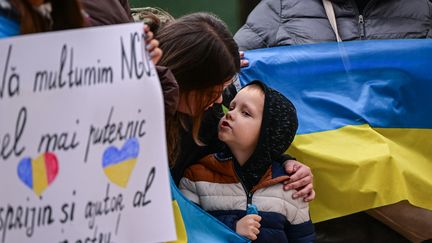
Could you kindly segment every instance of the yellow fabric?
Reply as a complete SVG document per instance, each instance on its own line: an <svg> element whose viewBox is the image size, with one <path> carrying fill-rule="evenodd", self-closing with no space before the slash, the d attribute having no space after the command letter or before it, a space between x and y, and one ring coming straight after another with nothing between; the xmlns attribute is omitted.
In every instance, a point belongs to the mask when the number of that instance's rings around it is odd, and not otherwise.
<svg viewBox="0 0 432 243"><path fill-rule="evenodd" d="M132 159L124 161L123 162L108 166L104 168L104 171L106 175L110 180L112 182L116 184L121 187L126 188L130 176L132 172L137 160L135 159Z"/></svg>
<svg viewBox="0 0 432 243"><path fill-rule="evenodd" d="M372 128L368 125L360 125L358 126L348 126L335 130L295 136L295 140L288 152L302 162L310 166L314 175L314 187L317 193L316 198L310 205L312 221L318 222L381 206L392 204L406 199L415 206L432 210L432 129L424 129Z"/></svg>
<svg viewBox="0 0 432 243"><path fill-rule="evenodd" d="M47 188L48 184L48 179L46 171L45 156L45 154L43 154L38 157L32 161L33 181L33 189L36 194L36 195L41 196L42 192Z"/></svg>
<svg viewBox="0 0 432 243"><path fill-rule="evenodd" d="M184 224L181 212L178 204L176 200L172 201L176 227L177 240L169 242L170 243L186 243L188 242L187 237L186 229Z"/></svg>

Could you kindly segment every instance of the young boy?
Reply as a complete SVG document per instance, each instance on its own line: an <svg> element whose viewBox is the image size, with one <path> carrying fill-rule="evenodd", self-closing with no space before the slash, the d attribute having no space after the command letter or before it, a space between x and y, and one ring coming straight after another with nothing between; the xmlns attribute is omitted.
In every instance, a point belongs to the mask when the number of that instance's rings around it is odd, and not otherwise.
<svg viewBox="0 0 432 243"><path fill-rule="evenodd" d="M224 151L204 157L197 163L188 168L180 182L180 189L186 197L220 220L239 234L257 242L312 242L314 238L314 229L309 217L308 204L301 199L292 199L293 190L288 193L282 189L282 182L288 179L281 164L273 161L287 150L294 138L298 125L296 111L292 103L281 94L258 81L254 81L240 90L231 102L228 113L220 120L218 138L228 146Z"/></svg>

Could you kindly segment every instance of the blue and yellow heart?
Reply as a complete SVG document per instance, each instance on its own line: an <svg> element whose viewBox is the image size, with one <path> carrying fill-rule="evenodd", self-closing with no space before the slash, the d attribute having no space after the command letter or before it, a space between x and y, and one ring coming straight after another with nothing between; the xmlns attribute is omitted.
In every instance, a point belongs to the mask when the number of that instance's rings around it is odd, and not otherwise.
<svg viewBox="0 0 432 243"><path fill-rule="evenodd" d="M111 182L121 187L126 188L131 174L135 166L139 153L139 143L136 138L128 139L120 150L113 146L108 147L105 151L103 155L102 166L106 175Z"/></svg>

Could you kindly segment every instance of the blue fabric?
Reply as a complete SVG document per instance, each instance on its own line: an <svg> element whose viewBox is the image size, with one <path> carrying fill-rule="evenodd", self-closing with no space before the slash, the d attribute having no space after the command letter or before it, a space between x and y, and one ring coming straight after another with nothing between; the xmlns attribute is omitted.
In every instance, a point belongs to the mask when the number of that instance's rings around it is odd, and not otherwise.
<svg viewBox="0 0 432 243"><path fill-rule="evenodd" d="M176 200L180 208L184 223L185 224L188 243L199 243L203 242L210 243L222 243L231 242L235 243L250 242L250 241L234 232L224 224L184 197L175 184L171 177L170 179L171 191L173 200Z"/></svg>
<svg viewBox="0 0 432 243"><path fill-rule="evenodd" d="M354 125L369 124L373 127L382 128L432 128L432 107L429 103L432 89L432 77L430 68L424 67L432 67L432 40L428 39L415 40L360 41L277 47L250 51L245 51L245 57L250 63L249 67L243 68L240 77L241 84L244 85L256 79L261 80L284 94L293 102L297 109L299 121L298 135L322 131L333 130L348 125Z"/></svg>
<svg viewBox="0 0 432 243"><path fill-rule="evenodd" d="M20 30L19 25L18 23L3 16L0 16L0 39L3 38L18 35Z"/></svg>
<svg viewBox="0 0 432 243"><path fill-rule="evenodd" d="M232 230L235 231L236 229L236 225L239 219L240 219L246 215L244 211L242 211L236 210L237 213L233 213L227 214L226 211L209 211L208 213L210 214L222 222ZM233 210L234 211L229 211L231 212L235 211Z"/></svg>

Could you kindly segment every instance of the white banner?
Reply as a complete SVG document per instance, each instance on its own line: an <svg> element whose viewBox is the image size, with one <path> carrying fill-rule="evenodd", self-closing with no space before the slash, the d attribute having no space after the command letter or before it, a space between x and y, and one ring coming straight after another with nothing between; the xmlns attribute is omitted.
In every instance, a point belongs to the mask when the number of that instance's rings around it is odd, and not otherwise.
<svg viewBox="0 0 432 243"><path fill-rule="evenodd" d="M123 25L39 34L0 40L0 243L11 242L57 242L62 243L101 242L158 242L176 239L170 191L165 136L163 98L158 78L145 50L143 24Z"/></svg>

